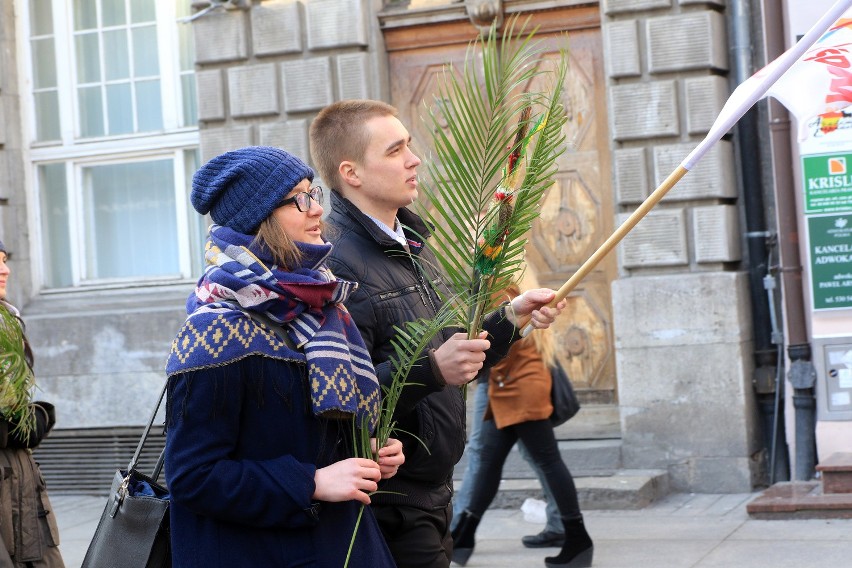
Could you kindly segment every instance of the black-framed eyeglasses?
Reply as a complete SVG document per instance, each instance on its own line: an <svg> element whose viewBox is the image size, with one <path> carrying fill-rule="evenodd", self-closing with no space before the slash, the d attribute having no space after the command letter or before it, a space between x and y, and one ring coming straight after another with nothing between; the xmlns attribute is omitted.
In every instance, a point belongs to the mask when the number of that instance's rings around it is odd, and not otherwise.
<svg viewBox="0 0 852 568"><path fill-rule="evenodd" d="M312 187L306 192L300 192L293 196L285 199L280 202L279 206L287 205L291 203L295 203L297 208L300 212L309 212L311 205L311 200L315 201L317 204L322 205L323 193L323 188L317 185Z"/></svg>

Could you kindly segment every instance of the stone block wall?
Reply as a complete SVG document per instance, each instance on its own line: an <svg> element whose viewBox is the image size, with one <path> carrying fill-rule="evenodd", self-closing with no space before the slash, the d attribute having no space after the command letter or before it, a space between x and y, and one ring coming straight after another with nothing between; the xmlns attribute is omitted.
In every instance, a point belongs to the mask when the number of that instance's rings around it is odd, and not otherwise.
<svg viewBox="0 0 852 568"><path fill-rule="evenodd" d="M622 458L626 467L664 469L669 471L671 484L676 490L717 493L737 493L750 490L755 484L758 466L753 457L756 422L750 409L755 405L749 365L752 346L747 332L750 327L746 275L739 272L710 272L676 276L662 275L617 280L613 285L617 362L623 443Z"/></svg>
<svg viewBox="0 0 852 568"><path fill-rule="evenodd" d="M628 214L665 180L708 131L728 96L726 27L723 14L711 8L715 3L666 0L607 0L602 4L606 67L609 79L608 102L615 163L614 188L620 210ZM679 237L695 235L693 207L719 207L718 217L737 198L733 143L722 140L673 188L654 212L641 222L659 226L646 229L645 234L666 231L674 240L662 239L649 242L640 230L632 232L623 243L627 261L625 275L633 275L634 271L656 271L660 268L683 270L719 270L726 263L738 263L741 259L739 233L719 227L720 233L712 239L716 252L708 255L701 248L706 238L695 242ZM645 252L640 265L629 261L635 248ZM677 209L684 214L662 213L667 208ZM715 242L719 239L726 241L720 248Z"/></svg>
<svg viewBox="0 0 852 568"><path fill-rule="evenodd" d="M747 279L741 268L741 227L734 146L730 139L720 141L623 240L618 249L620 275L612 287L617 368L625 468L667 468L673 488L690 491L727 492L750 491L758 475L756 413L751 385L752 340ZM669 175L706 135L728 96L728 46L724 2L712 0L603 0L601 4L613 162L613 184L620 225Z"/></svg>
<svg viewBox="0 0 852 568"><path fill-rule="evenodd" d="M27 220L27 197L24 189L23 144L16 52L15 6L13 2L4 2L0 7L0 237L11 254L9 265L12 272L7 288L9 302L22 308L30 298L32 289L30 244Z"/></svg>
<svg viewBox="0 0 852 568"><path fill-rule="evenodd" d="M183 306L193 286L158 286L134 289L132 296L125 290L103 290L71 294L31 303L27 308L25 316L30 336L34 341L39 395L57 406L57 429L143 425L147 422L164 382L164 371L170 343L186 316Z"/></svg>
<svg viewBox="0 0 852 568"><path fill-rule="evenodd" d="M348 98L382 98L387 89L383 82L385 61L381 41L375 41L374 11L381 8L381 2L374 0L254 0L246 10L214 11L198 18L193 23L196 51L197 88L202 162L220 153L243 146L256 144L278 146L309 160L308 127L313 116L323 107L337 100Z"/></svg>

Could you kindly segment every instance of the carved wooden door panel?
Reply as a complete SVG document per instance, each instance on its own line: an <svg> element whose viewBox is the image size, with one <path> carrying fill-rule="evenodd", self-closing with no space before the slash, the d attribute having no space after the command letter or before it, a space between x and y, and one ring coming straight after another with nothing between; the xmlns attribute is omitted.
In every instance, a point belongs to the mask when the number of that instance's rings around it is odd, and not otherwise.
<svg viewBox="0 0 852 568"><path fill-rule="evenodd" d="M535 266L541 285L558 289L613 231L613 199L610 181L611 171L601 37L597 7L552 10L532 14L532 25L541 25L537 38L544 40L548 51L545 64L556 59L560 48L567 48L570 62L564 100L569 116L565 131L569 148L560 160L556 183L548 192L540 217L534 225L528 249L528 262ZM584 401L607 404L617 401L610 284L616 276L616 258L611 254L571 293L567 310L555 325L561 360ZM475 36L476 29L467 20L384 30L389 54L391 101L400 111L400 118L410 131L424 159L428 159L429 149L425 147L430 138L420 117L424 114L424 101L431 103L444 63L463 61L469 43Z"/></svg>

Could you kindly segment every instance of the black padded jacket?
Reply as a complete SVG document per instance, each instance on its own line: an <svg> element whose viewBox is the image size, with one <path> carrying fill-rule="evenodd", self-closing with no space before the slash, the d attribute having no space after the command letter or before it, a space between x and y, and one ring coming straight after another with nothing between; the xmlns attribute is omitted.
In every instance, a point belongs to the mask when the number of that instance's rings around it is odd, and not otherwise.
<svg viewBox="0 0 852 568"><path fill-rule="evenodd" d="M420 217L405 208L399 210L398 217L408 238L411 253L418 256L421 262L414 262L401 245L382 230L353 204L335 192L331 192L331 210L326 220L329 225L326 235L335 244L327 265L337 277L360 283L357 291L345 302L366 343L382 385L389 385L391 381L392 340L395 326L419 318L433 318L442 303L435 289L444 285L431 250L421 240L430 234ZM379 484L381 492L371 498L375 505L406 505L428 510L445 508L452 498L452 474L454 466L462 456L465 442L465 405L461 388L446 385L427 351L410 373L396 408L397 432L393 435L403 442L406 459L396 476ZM486 354L486 366L492 365L506 355L511 344L517 337L516 329L500 308L485 318L484 326L493 345ZM432 340L429 351L436 349L458 330L446 329Z"/></svg>

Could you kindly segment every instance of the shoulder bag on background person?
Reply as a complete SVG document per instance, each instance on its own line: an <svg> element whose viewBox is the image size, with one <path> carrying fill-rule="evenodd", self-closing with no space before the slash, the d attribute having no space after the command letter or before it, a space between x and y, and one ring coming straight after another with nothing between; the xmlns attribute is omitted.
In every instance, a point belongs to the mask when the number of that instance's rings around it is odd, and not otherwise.
<svg viewBox="0 0 852 568"><path fill-rule="evenodd" d="M557 361L551 368L552 385L551 390L551 400L553 408L553 412L549 419L552 426L556 427L564 423L575 415L580 410L580 404L569 378L560 363Z"/></svg>
<svg viewBox="0 0 852 568"><path fill-rule="evenodd" d="M150 476L137 471L139 458L167 389L167 380L156 406L144 431L134 454L126 470L119 469L114 476L108 500L84 559L81 568L171 568L171 556L169 528L169 497L167 489L157 482L162 469L165 449L160 455L153 472Z"/></svg>

